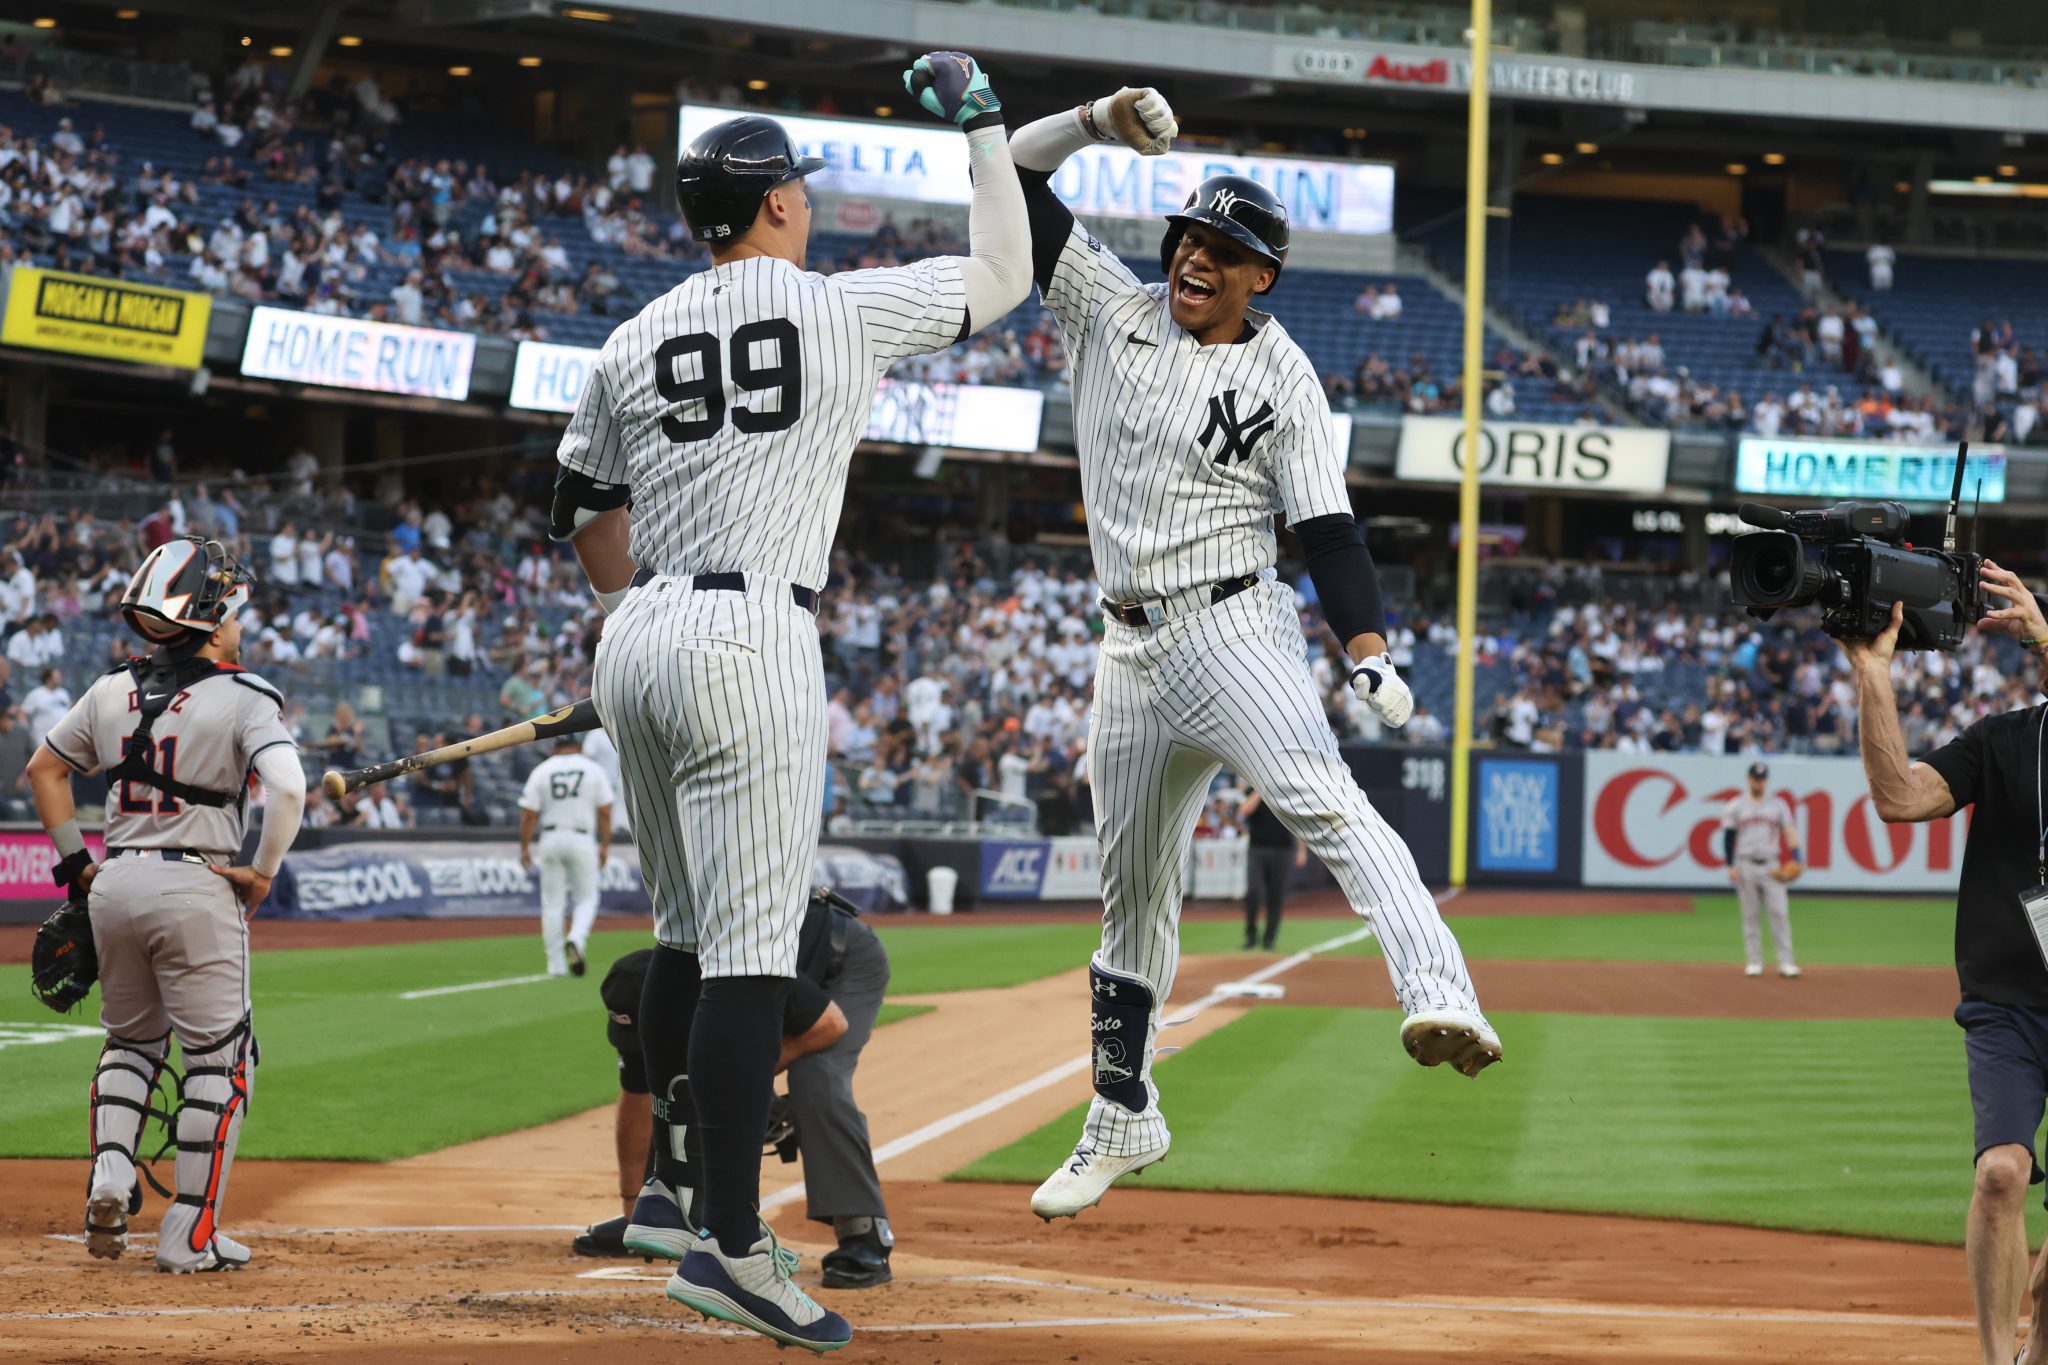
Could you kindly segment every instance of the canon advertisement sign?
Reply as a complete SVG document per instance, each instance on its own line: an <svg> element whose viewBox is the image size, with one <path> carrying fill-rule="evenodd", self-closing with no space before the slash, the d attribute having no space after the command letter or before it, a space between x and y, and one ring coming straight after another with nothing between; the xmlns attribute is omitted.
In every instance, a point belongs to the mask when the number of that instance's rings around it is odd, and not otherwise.
<svg viewBox="0 0 2048 1365"><path fill-rule="evenodd" d="M1748 756L1632 754L1598 751L1585 754L1583 879L1586 886L1716 889L1728 886L1720 823L1724 804L1744 790ZM1886 825L1872 808L1861 763L1855 758L1802 758L1770 755L1770 792L1789 802L1801 831L1807 872L1794 890L1914 892L1951 892L1958 882L1966 824L1958 818L1923 824Z"/></svg>

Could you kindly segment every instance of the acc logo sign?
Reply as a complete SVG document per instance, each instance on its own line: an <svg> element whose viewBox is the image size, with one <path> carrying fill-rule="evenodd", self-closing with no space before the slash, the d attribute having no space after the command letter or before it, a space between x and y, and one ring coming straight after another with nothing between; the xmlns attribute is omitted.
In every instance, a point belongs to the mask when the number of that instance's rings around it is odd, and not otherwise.
<svg viewBox="0 0 2048 1365"><path fill-rule="evenodd" d="M1307 77L1326 80L1350 80L1356 78L1360 69L1360 61L1356 54L1341 51L1322 49L1303 49L1294 54L1293 65L1297 74Z"/></svg>
<svg viewBox="0 0 2048 1365"><path fill-rule="evenodd" d="M1045 874L1048 846L1044 841L1023 842L989 842L982 845L982 895L994 899L1036 899L1040 896Z"/></svg>

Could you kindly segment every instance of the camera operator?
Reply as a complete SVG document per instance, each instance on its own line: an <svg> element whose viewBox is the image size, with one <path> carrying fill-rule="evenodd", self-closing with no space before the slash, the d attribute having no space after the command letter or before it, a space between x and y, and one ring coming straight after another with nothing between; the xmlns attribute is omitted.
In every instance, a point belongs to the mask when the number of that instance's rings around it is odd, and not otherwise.
<svg viewBox="0 0 2048 1365"><path fill-rule="evenodd" d="M1886 822L1934 821L1974 804L1963 860L1956 912L1956 963L1962 998L1954 1017L1963 1028L1975 1122L1976 1174L1966 1233L1967 1256L1984 1362L2012 1361L2023 1291L2028 1285L2024 1203L2028 1185L2044 1180L2033 1146L2048 1098L2048 930L2037 934L2027 908L2034 900L2048 925L2048 871L2043 855L2044 803L2042 738L2048 704L1986 717L1920 762L1908 761L1889 672L1903 614L1895 605L1888 628L1874 639L1841 641L1857 679L1861 750L1874 807ZM1980 575L1987 594L2010 604L1985 614L1979 629L2016 636L2038 665L2048 670L2048 618L2016 575L1986 560ZM2048 1365L2048 1247L2032 1271L2033 1315L2023 1365Z"/></svg>

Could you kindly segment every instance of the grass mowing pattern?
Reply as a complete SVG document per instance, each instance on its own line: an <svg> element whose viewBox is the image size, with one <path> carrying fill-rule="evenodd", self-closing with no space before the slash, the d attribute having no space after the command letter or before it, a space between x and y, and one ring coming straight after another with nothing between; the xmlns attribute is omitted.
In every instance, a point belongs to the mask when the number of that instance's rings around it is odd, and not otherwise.
<svg viewBox="0 0 2048 1365"><path fill-rule="evenodd" d="M1395 1011L1262 1006L1192 1046L1157 1072L1175 1142L1171 1160L1131 1179L1149 1186L1383 1198L1671 1217L1947 1243L1959 1242L1971 1187L1972 1130L1960 1031L1948 1020L1788 1022L1509 1014L1496 1016L1509 1059L1475 1081L1413 1066L1399 1050ZM1085 1114L1081 1108L967 1167L957 1178L1038 1183L1069 1151Z"/></svg>
<svg viewBox="0 0 2048 1365"><path fill-rule="evenodd" d="M1739 911L1733 896L1696 896L1691 914L1630 913L1542 916L1456 916L1448 921L1468 957L1549 960L1712 962L1739 965L1742 960ZM1855 899L1797 895L1791 901L1792 930L1798 959L1803 965L1903 966L1951 966L1953 962L1954 902L1931 900ZM1360 955L1379 955L1378 943L1369 940L1340 951Z"/></svg>

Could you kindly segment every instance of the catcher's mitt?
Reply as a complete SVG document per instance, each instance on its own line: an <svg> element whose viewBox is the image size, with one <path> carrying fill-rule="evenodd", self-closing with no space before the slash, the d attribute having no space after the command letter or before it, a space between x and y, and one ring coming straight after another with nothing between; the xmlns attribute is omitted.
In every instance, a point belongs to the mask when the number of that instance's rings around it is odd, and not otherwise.
<svg viewBox="0 0 2048 1365"><path fill-rule="evenodd" d="M98 969L93 936L86 903L81 899L68 900L39 927L32 949L31 991L43 1004L58 1012L68 1012L88 995L97 979Z"/></svg>
<svg viewBox="0 0 2048 1365"><path fill-rule="evenodd" d="M1788 884L1797 880L1803 873L1804 869L1802 864L1795 859L1786 859L1775 868L1771 874L1776 881Z"/></svg>

